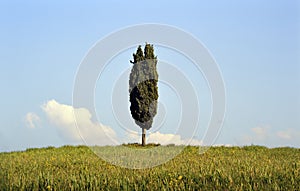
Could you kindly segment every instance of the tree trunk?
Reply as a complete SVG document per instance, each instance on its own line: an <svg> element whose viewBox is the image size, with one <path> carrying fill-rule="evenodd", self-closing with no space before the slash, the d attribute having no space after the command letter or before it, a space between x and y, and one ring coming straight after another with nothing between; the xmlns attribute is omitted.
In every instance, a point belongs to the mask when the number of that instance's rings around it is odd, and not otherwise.
<svg viewBox="0 0 300 191"><path fill-rule="evenodd" d="M145 146L146 144L146 129L144 128L142 128L142 146Z"/></svg>

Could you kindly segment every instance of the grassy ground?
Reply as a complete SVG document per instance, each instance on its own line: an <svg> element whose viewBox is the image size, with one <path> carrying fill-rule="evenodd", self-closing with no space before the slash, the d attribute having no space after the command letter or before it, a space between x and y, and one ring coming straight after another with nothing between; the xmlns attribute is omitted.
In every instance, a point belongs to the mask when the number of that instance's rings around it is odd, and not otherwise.
<svg viewBox="0 0 300 191"><path fill-rule="evenodd" d="M290 148L278 148L270 149L258 146L236 147L213 147L203 154L199 154L199 148L190 146L186 147L178 156L164 164L153 168L143 169L127 169L112 165L97 157L88 147L80 146L76 147L68 146L57 148L29 149L23 152L0 153L0 190L300 190L300 149Z"/></svg>

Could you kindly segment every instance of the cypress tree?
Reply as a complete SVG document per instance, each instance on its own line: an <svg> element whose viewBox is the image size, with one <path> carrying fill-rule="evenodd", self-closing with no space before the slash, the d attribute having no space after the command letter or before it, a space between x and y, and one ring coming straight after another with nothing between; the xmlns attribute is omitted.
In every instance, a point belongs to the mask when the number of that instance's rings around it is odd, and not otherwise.
<svg viewBox="0 0 300 191"><path fill-rule="evenodd" d="M155 56L154 51L153 45L146 43L143 51L141 46L139 45L137 49L136 53L133 53L133 61L130 61L133 65L130 75L129 84L130 103L131 102L130 108L131 114L136 123L142 130L142 145L144 146L146 143L146 130L150 129L153 123L153 119L157 112L158 88L158 75L156 66L157 64L157 56Z"/></svg>

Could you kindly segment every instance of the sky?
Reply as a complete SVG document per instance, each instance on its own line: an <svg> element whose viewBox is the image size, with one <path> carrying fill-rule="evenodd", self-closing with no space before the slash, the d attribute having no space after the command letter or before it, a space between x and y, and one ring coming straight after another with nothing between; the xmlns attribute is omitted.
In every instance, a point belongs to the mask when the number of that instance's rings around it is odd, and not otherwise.
<svg viewBox="0 0 300 191"><path fill-rule="evenodd" d="M130 118L128 106L128 95L114 96L115 84L120 85L120 91L126 92L126 79L131 66L129 62L136 47L131 47L112 58L104 73L99 78L95 87L95 106L98 120L93 119L92 112L85 108L73 107L72 98L75 78L81 63L91 48L99 41L113 32L129 26L150 23L164 24L176 27L194 36L206 47L218 65L224 81L226 92L226 112L221 131L216 137L215 145L235 145L240 146L253 144L271 147L279 147L283 146L300 147L300 2L295 0L261 1L257 0L201 1L193 0L176 2L164 1L62 1L10 1L2 0L0 4L0 56L1 60L0 79L1 94L0 105L0 151L22 150L33 147L58 146L69 144L120 144L124 142L140 141L139 135L140 130ZM210 95L210 90L203 74L194 71L192 62L178 52L153 44L159 60L158 68L161 72L164 62L171 64L184 73L195 89L200 106L199 131L192 137L176 133L176 126L180 122L181 101L173 88L164 82L159 82L160 103L153 127L148 136L150 142L185 144L188 138L192 139L190 143L202 145L202 138L210 118L212 101ZM124 107L118 119L113 115L117 105L111 103L113 98L116 102L124 100L120 106ZM74 121L74 111L80 114L77 123L93 130L77 129ZM99 129L105 132L111 139L107 139ZM122 126L122 120L128 121Z"/></svg>

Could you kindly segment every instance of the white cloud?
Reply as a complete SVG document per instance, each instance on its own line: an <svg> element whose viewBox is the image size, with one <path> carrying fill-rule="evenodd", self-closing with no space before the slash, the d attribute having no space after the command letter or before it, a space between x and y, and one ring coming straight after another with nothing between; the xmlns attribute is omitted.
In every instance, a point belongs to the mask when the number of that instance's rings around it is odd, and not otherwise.
<svg viewBox="0 0 300 191"><path fill-rule="evenodd" d="M36 128L39 124L41 120L40 119L38 115L34 113L30 112L26 114L25 119L26 126L30 128Z"/></svg>
<svg viewBox="0 0 300 191"><path fill-rule="evenodd" d="M257 126L259 127L255 127L251 129L254 134L255 134L255 138L260 139L258 140L263 140L267 138L269 132L268 132L270 128L269 126Z"/></svg>
<svg viewBox="0 0 300 191"><path fill-rule="evenodd" d="M245 145L249 144L262 145L270 147L287 146L299 147L300 133L300 131L295 128L277 129L268 125L263 125L265 126L258 126L254 128L251 128L251 132L249 134L241 136L241 141L238 145Z"/></svg>
<svg viewBox="0 0 300 191"><path fill-rule="evenodd" d="M271 127L268 125L261 125L250 129L251 131L251 132L245 135L241 136L241 145L254 144L264 144L267 142L265 141L270 141L271 136L272 138L272 134L270 131Z"/></svg>
<svg viewBox="0 0 300 191"><path fill-rule="evenodd" d="M194 139L181 139L183 138L179 135L175 134L165 134L158 132L154 132L156 133L149 133L149 134L146 138L146 142L149 143L159 143L162 145L174 144L177 145L201 145L204 143L200 140ZM132 132L127 134L127 137L131 140L128 142L141 142L141 135L140 135L136 132Z"/></svg>
<svg viewBox="0 0 300 191"><path fill-rule="evenodd" d="M215 147L232 147L234 145L230 144L215 144L211 146Z"/></svg>
<svg viewBox="0 0 300 191"><path fill-rule="evenodd" d="M197 146L202 145L203 145L203 141L201 140L196 139L192 139L190 140L186 140L189 142L186 142L190 145L199 145Z"/></svg>
<svg viewBox="0 0 300 191"><path fill-rule="evenodd" d="M85 143L89 145L109 145L116 144L116 135L115 131L111 128L107 126L97 123L91 122L91 113L87 109L83 108L73 108L73 106L61 104L54 100L51 100L42 106L42 108L51 123L55 125L60 133L69 141L81 144ZM76 122L75 117L74 113L76 113Z"/></svg>
<svg viewBox="0 0 300 191"><path fill-rule="evenodd" d="M288 129L284 131L278 131L276 134L279 138L289 140L292 138L292 133L291 129Z"/></svg>
<svg viewBox="0 0 300 191"><path fill-rule="evenodd" d="M281 131L277 131L276 134L278 138L291 141L292 140L299 140L300 135L300 131L292 128L289 128Z"/></svg>

